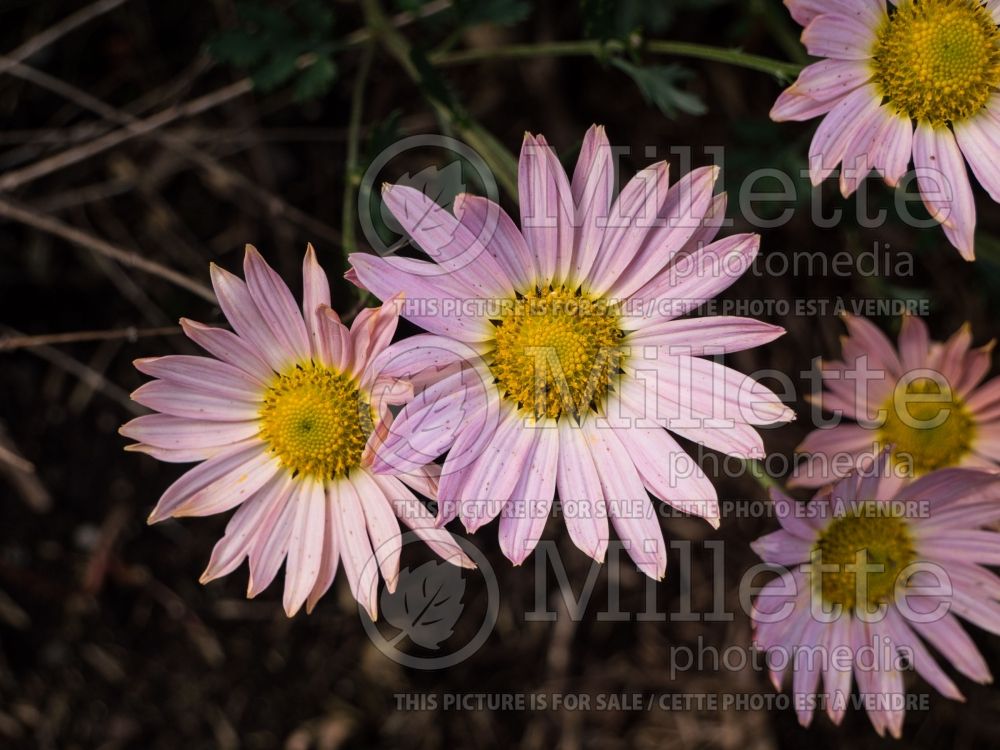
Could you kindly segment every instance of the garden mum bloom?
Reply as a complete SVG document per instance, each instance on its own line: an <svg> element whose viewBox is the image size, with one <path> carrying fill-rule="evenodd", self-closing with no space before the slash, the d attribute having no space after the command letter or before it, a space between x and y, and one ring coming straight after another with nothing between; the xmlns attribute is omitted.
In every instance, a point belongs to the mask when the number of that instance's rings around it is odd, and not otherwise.
<svg viewBox="0 0 1000 750"><path fill-rule="evenodd" d="M919 317L904 316L897 349L873 323L862 317L844 316L849 335L842 338L842 360L821 362L824 390L819 400L823 408L854 421L812 431L798 447L798 452L810 454L810 460L798 470L790 486L819 487L869 462L883 448L892 447L891 464L896 482L943 468L957 466L995 471L1000 467L1000 377L981 384L990 367L993 343L972 350L972 333L967 323L944 342L931 341L926 325Z"/></svg>
<svg viewBox="0 0 1000 750"><path fill-rule="evenodd" d="M412 395L409 384L380 377L370 363L387 348L397 325L397 299L382 307L361 311L348 330L330 307L329 283L310 245L303 266L304 299L301 313L288 287L252 246L247 247L244 266L246 282L212 264L212 282L221 307L236 333L182 319L184 332L213 357L174 355L136 360L136 368L155 379L133 392L132 399L160 413L132 419L120 433L140 442L127 447L169 462L202 462L168 487L150 516L150 524L172 517L213 515L237 508L201 579L203 583L231 573L247 558L250 570L248 596L253 597L269 586L284 561L286 569L283 605L290 617L306 602L309 612L330 586L341 563L353 594L374 619L379 570L392 591L398 576L401 540L398 518L440 555L465 567L474 567L448 533L435 527L434 518L403 482L433 496L436 480L420 469L407 476L374 475L363 467L363 456L384 434L389 405Z"/></svg>
<svg viewBox="0 0 1000 750"><path fill-rule="evenodd" d="M785 0L795 20L805 27L801 38L811 55L825 59L806 67L794 84L780 95L770 114L775 121L806 120L825 115L813 139L809 155L811 180L818 185L842 162L840 186L847 197L873 168L892 186L906 173L912 152L919 191L931 215L942 224L949 241L970 261L974 256L975 205L965 162L992 198L1000 202L1000 174L995 165L1000 142L1000 0L893 0L888 9L884 0Z"/></svg>
<svg viewBox="0 0 1000 750"><path fill-rule="evenodd" d="M772 682L779 691L786 673L792 670L792 693L799 720L804 725L811 723L817 690L830 718L839 725L850 699L852 675L857 681L861 698L876 731L900 737L904 715L903 659L933 687L948 698L963 700L961 692L927 649L925 641L960 673L981 684L992 681L986 662L956 616L994 634L1000 634L1000 578L983 566L1000 564L1000 534L981 528L1000 520L1000 476L969 469L945 469L929 473L899 491L896 484L884 485L886 453L873 471L850 475L805 505L774 490L771 498L782 529L759 538L752 546L765 562L785 568L781 576L765 585L754 603L755 644L768 653Z"/></svg>
<svg viewBox="0 0 1000 750"><path fill-rule="evenodd" d="M571 181L543 137L525 136L519 164L520 230L497 203L467 194L456 198L454 216L419 192L403 186L386 186L383 200L415 243L434 260L353 254L351 278L382 300L402 290L407 298L401 314L431 333L401 342L402 353L385 368L427 386L399 414L373 464L374 471L407 471L447 452L441 471L439 523L459 516L470 533L498 516L501 550L518 565L538 544L557 489L569 534L576 545L597 560L605 558L610 521L639 569L653 578L663 578L667 559L663 534L646 490L670 505L719 523L714 485L668 432L741 458L763 457L763 442L752 425L776 424L794 416L773 393L740 373L704 356L747 349L774 340L784 330L755 320L731 317L680 318L726 288L747 269L758 251L759 237L747 233L715 241L726 197L713 195L718 168L695 169L668 189L668 166L661 162L639 172L613 201L615 165L603 127L589 129Z"/></svg>

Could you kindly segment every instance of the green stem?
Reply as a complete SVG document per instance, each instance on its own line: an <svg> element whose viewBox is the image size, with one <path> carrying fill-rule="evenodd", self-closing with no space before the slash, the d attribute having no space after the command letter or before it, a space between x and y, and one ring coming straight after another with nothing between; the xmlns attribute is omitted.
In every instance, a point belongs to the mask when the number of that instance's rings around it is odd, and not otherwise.
<svg viewBox="0 0 1000 750"><path fill-rule="evenodd" d="M352 92L348 131L345 177L345 185L342 206L342 227L343 239L342 244L345 257L356 250L356 198L361 178L358 162L362 119L364 107L364 93L369 75L374 54L374 45L369 43L364 46Z"/></svg>
<svg viewBox="0 0 1000 750"><path fill-rule="evenodd" d="M759 461L750 459L745 461L745 465L750 474L763 489L768 490L779 487L779 483L769 475Z"/></svg>
<svg viewBox="0 0 1000 750"><path fill-rule="evenodd" d="M490 132L466 116L460 116L436 98L427 96L439 117L449 123L466 143L480 154L493 171L499 183L511 197L517 196L517 161ZM422 85L422 77L412 58L410 46L406 39L388 20L378 0L362 0L366 23L372 34L397 61L412 80L418 85Z"/></svg>
<svg viewBox="0 0 1000 750"><path fill-rule="evenodd" d="M605 42L582 40L574 41L508 45L490 48L481 48L452 52L442 52L431 56L431 62L445 66L457 65L491 59L523 59L550 56L590 56L600 59L625 52L629 49L623 42L615 40ZM694 43L659 40L649 40L640 48L652 53L678 56L724 63L768 73L783 80L795 77L801 71L802 65L777 60L744 52L740 50L716 47Z"/></svg>

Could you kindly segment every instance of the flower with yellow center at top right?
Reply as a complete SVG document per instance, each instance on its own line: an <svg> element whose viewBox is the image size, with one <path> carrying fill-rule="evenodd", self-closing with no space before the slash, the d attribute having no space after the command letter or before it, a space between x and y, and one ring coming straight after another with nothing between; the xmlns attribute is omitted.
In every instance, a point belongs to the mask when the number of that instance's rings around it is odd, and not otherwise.
<svg viewBox="0 0 1000 750"><path fill-rule="evenodd" d="M810 725L815 707L824 708L834 723L839 724L851 702L852 677L856 679L862 703L878 733L900 737L906 708L903 667L906 663L944 696L962 701L962 694L925 645L929 644L962 675L981 684L993 681L988 665L955 615L989 632L1000 635L1000 578L985 567L1000 564L1000 533L983 528L1000 520L1000 475L957 467L933 471L900 488L887 469L888 449L867 470L849 475L804 504L774 489L771 496L781 528L756 540L751 547L782 575L761 589L753 605L754 643L766 652L772 682L778 690L790 671L794 704L801 725Z"/></svg>
<svg viewBox="0 0 1000 750"><path fill-rule="evenodd" d="M236 332L181 320L186 334L213 357L175 355L137 360L136 368L155 379L132 393L134 400L160 413L138 417L122 427L120 433L139 442L126 447L168 462L201 462L165 490L148 520L151 524L171 517L215 515L236 508L201 579L203 583L231 573L247 558L250 571L248 594L251 598L267 588L285 563L284 609L290 618L304 603L310 611L333 582L337 568L342 566L353 595L374 619L379 571L393 591L398 577L402 543L398 519L447 561L466 567L475 567L449 533L435 526L434 518L407 484L433 498L438 479L427 467L416 467L404 476L374 475L365 467L384 434L390 407L413 395L410 383L380 376L379 357L392 359L390 342L398 321L395 298L382 307L362 310L348 329L330 307L330 285L310 246L303 265L303 304L300 311L288 287L252 246L247 247L244 266L246 282L213 264L212 281L222 310Z"/></svg>
<svg viewBox="0 0 1000 750"><path fill-rule="evenodd" d="M992 198L1000 203L1000 89L1000 0L895 0L887 7L885 0L784 0L795 19L805 27L801 37L811 55L825 59L806 67L792 86L781 94L770 112L774 121L803 120L824 116L810 146L810 177L817 186L842 162L840 186L846 198L874 168L893 187L907 171L912 153L919 191L931 215L942 224L946 236L968 261L974 259L975 204L965 162Z"/></svg>
<svg viewBox="0 0 1000 750"><path fill-rule="evenodd" d="M844 319L849 335L842 337L842 360L823 360L820 364L824 389L815 405L850 421L813 430L796 449L810 458L798 468L788 486L821 487L868 463L884 448L892 448L890 463L892 478L885 478L898 484L938 469L957 466L993 471L1000 471L1000 376L982 383L989 370L993 343L973 350L971 327L965 325L944 342L931 341L924 321L911 315L903 318L897 349L877 326L865 318L846 315Z"/></svg>

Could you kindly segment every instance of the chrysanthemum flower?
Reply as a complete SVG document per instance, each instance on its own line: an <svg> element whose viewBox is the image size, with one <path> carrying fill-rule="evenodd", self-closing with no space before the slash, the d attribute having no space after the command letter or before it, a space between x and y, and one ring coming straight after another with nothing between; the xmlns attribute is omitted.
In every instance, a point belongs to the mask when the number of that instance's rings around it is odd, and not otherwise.
<svg viewBox="0 0 1000 750"><path fill-rule="evenodd" d="M362 466L366 448L376 444L385 430L389 406L412 394L409 384L381 376L370 364L389 344L398 323L397 300L380 308L361 311L348 331L331 308L329 283L310 246L303 266L304 300L301 313L288 287L253 247L247 246L244 266L246 282L212 264L212 279L219 304L236 333L182 319L186 334L213 357L176 355L136 360L137 369L155 378L132 393L133 400L160 413L137 418L120 428L122 434L140 442L127 447L169 462L203 462L179 478L164 493L148 520L151 524L171 517L215 515L237 507L201 579L203 583L230 573L249 558L248 596L253 597L269 586L285 561L284 608L290 617L306 602L309 612L328 589L341 562L354 596L374 619L379 570L391 591L397 581L401 546L398 518L440 555L467 568L473 565L447 532L435 527L435 519L403 481L431 496L437 480L419 468L405 476L375 475Z"/></svg>
<svg viewBox="0 0 1000 750"><path fill-rule="evenodd" d="M903 318L897 350L880 330L864 317L844 316L849 335L842 338L842 360L821 362L824 390L819 400L822 408L854 421L812 431L796 450L810 455L809 461L797 471L790 486L820 487L869 462L883 448L892 447L892 472L897 483L942 468L958 466L996 471L1000 460L1000 377L981 384L989 369L993 343L972 350L972 332L966 324L944 342L931 341L924 321L911 315Z"/></svg>
<svg viewBox="0 0 1000 750"><path fill-rule="evenodd" d="M840 182L842 193L847 197L873 168L893 187L906 172L911 156L917 169L917 186L931 215L942 224L949 241L970 261L974 256L975 205L965 162L992 198L1000 202L1000 173L995 166L1000 140L1000 0L894 0L887 11L885 0L785 0L795 20L805 27L802 38L810 54L825 59L806 67L792 86L782 93L770 113L774 120L806 120L825 115L813 139L809 154L811 180L818 185L843 161Z"/></svg>
<svg viewBox="0 0 1000 750"><path fill-rule="evenodd" d="M667 431L738 457L762 457L764 444L752 426L788 421L793 415L774 394L748 377L704 356L742 350L771 341L783 332L780 328L744 318L710 317L676 320L722 291L745 271L759 249L757 235L738 235L712 243L724 212L724 195L713 195L717 168L696 169L668 190L667 165L661 162L638 173L613 203L614 163L603 127L588 131L571 181L542 137L525 136L519 167L521 231L496 203L466 194L456 198L454 216L414 189L387 186L383 199L414 242L434 260L352 254L352 278L383 300L403 289L407 299L401 314L431 332L401 343L410 353L388 367L412 379L420 368L442 369L419 377L431 385L401 411L373 465L374 471L406 471L448 451L441 472L439 522L459 516L470 532L498 516L501 550L518 565L537 545L557 491L573 543L599 561L605 556L610 521L639 568L654 579L665 575L666 551L661 528L646 490L667 503L718 523L717 495L710 481Z"/></svg>
<svg viewBox="0 0 1000 750"><path fill-rule="evenodd" d="M981 528L1000 519L1000 476L971 469L944 469L921 476L900 491L894 482L884 485L886 454L874 471L850 475L805 505L774 490L771 498L782 529L759 538L752 546L765 562L785 568L781 576L764 586L754 603L755 644L768 653L771 680L779 691L786 673L792 671L792 692L800 723L808 725L818 704L839 724L849 701L853 674L875 730L900 737L905 710L902 667L909 665L943 696L962 701L960 690L927 649L925 641L960 673L981 684L992 680L988 666L955 615L994 634L1000 633L1000 578L983 566L1000 564L1000 534ZM811 699L818 691L823 701Z"/></svg>

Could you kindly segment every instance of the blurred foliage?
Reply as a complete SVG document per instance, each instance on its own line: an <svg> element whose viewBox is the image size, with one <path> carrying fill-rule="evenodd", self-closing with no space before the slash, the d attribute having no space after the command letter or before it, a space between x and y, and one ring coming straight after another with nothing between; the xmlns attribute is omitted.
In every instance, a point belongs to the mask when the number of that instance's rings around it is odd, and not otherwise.
<svg viewBox="0 0 1000 750"><path fill-rule="evenodd" d="M236 4L238 26L220 33L208 43L208 51L218 61L232 65L250 75L256 88L263 92L268 92L293 81L295 97L302 102L325 94L336 78L337 68L332 56L336 48L333 36L334 16L329 4L320 0L295 0L283 9L258 0L245 0Z"/></svg>
<svg viewBox="0 0 1000 750"><path fill-rule="evenodd" d="M707 110L703 102L695 95L682 89L677 85L693 78L693 73L685 67L675 64L640 67L619 58L613 58L610 63L624 72L633 80L647 102L655 106L667 117L676 118L681 113L696 115L704 114Z"/></svg>

